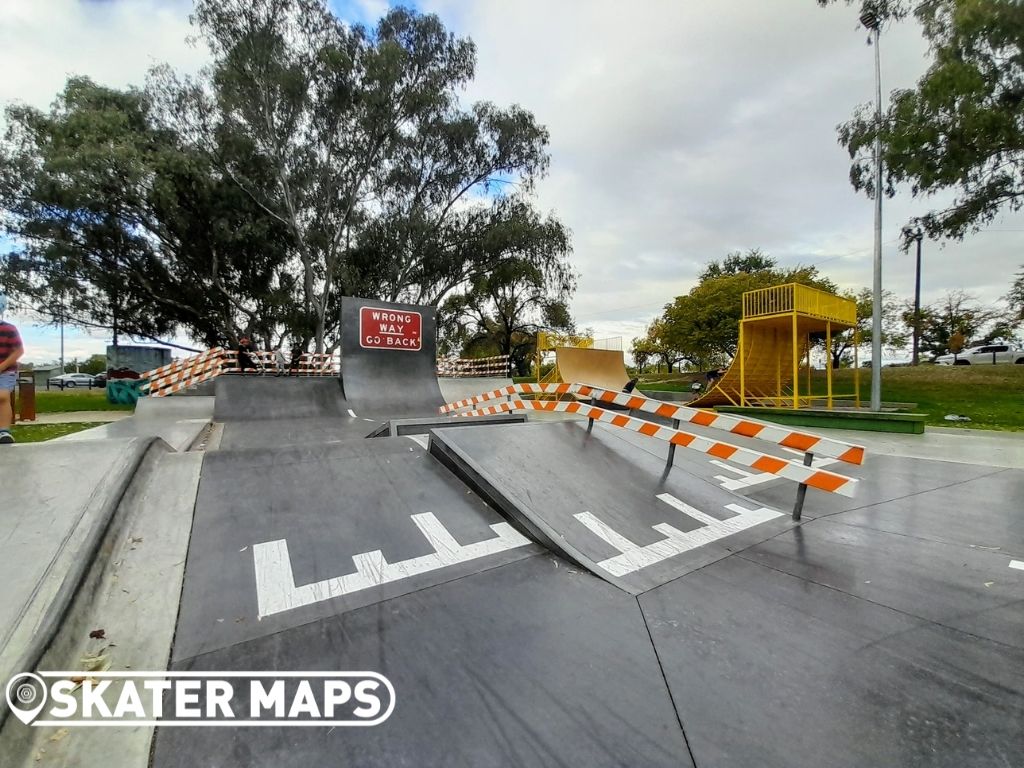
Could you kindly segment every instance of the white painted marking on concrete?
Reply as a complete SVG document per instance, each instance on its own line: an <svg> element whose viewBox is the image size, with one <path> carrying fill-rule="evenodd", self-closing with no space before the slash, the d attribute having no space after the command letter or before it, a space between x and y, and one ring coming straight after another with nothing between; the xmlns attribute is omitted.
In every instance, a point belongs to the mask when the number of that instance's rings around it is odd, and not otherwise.
<svg viewBox="0 0 1024 768"><path fill-rule="evenodd" d="M700 528L687 532L683 532L666 523L655 525L654 529L663 534L666 538L649 545L641 546L624 537L588 511L574 515L577 520L604 541L619 550L621 554L598 562L597 566L614 576L624 576L667 559L782 516L782 513L768 508L748 509L737 504L730 504L725 507L737 515L726 520L719 520L688 505L670 494L664 493L656 498L703 524Z"/></svg>
<svg viewBox="0 0 1024 768"><path fill-rule="evenodd" d="M350 417L354 418L358 417L352 409L348 409L347 411Z"/></svg>
<svg viewBox="0 0 1024 768"><path fill-rule="evenodd" d="M1011 560L1009 564L1010 569L1011 568L1020 570L1024 570L1024 561Z"/></svg>
<svg viewBox="0 0 1024 768"><path fill-rule="evenodd" d="M417 435L406 435L407 438L419 444L425 449L429 449L429 435L423 434Z"/></svg>
<svg viewBox="0 0 1024 768"><path fill-rule="evenodd" d="M527 545L531 542L507 523L503 522L490 525L496 537L464 546L459 544L432 513L412 515L412 520L435 549L434 553L396 563L388 563L380 550L353 555L354 573L300 586L296 586L286 539L254 545L253 550L259 618L356 592Z"/></svg>
<svg viewBox="0 0 1024 768"><path fill-rule="evenodd" d="M721 487L731 491L735 491L761 484L778 478L780 476L769 473L753 473L722 461L713 459L710 463L732 473L739 475L738 479L730 478L723 475L715 475L715 479L720 482Z"/></svg>
<svg viewBox="0 0 1024 768"><path fill-rule="evenodd" d="M746 470L726 463L720 460L714 459L710 461L710 463L725 470L746 478L757 477L758 473L753 473Z"/></svg>
<svg viewBox="0 0 1024 768"><path fill-rule="evenodd" d="M838 458L814 455L811 466L815 468L825 467L836 463L840 460ZM795 455L800 458L788 460L794 464L803 466L803 458L806 452L800 450L787 447L783 447L783 450Z"/></svg>

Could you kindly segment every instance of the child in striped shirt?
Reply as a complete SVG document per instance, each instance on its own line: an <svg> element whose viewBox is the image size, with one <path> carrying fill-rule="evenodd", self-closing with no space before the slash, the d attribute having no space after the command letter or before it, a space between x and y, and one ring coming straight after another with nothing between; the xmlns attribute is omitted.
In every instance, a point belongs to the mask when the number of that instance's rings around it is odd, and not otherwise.
<svg viewBox="0 0 1024 768"><path fill-rule="evenodd" d="M1 319L7 308L7 297L0 293L0 445L13 443L14 439L9 430L13 420L14 390L17 382L18 362L24 351L20 334L14 325Z"/></svg>

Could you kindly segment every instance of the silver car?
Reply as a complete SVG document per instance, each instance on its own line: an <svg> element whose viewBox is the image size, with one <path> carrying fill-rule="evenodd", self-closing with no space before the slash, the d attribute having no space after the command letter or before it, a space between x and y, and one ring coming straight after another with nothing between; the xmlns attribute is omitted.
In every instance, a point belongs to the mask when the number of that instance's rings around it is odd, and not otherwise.
<svg viewBox="0 0 1024 768"><path fill-rule="evenodd" d="M93 375L82 373L68 373L49 378L47 384L62 388L89 387L97 386Z"/></svg>

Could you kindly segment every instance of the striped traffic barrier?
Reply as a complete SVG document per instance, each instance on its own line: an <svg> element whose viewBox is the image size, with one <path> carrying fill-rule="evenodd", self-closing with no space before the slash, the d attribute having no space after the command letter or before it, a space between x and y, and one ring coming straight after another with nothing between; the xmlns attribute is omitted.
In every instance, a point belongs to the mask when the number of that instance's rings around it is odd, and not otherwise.
<svg viewBox="0 0 1024 768"><path fill-rule="evenodd" d="M507 354L482 358L438 358L436 368L438 376L453 377L498 376L508 376L510 369L510 358Z"/></svg>
<svg viewBox="0 0 1024 768"><path fill-rule="evenodd" d="M224 350L220 348L213 348L193 358L186 358L180 367L168 374L158 377L149 379L149 397L161 397L170 395L215 377L221 373Z"/></svg>
<svg viewBox="0 0 1024 768"><path fill-rule="evenodd" d="M570 394L582 396L682 422L723 430L745 437L771 442L784 447L837 459L843 462L860 465L864 462L865 450L862 446L809 433L754 419L719 413L661 401L630 393L624 393L584 384L539 384L528 383L509 386L443 406L440 413L447 413L516 394Z"/></svg>
<svg viewBox="0 0 1024 768"><path fill-rule="evenodd" d="M749 449L658 424L576 401L512 400L461 414L457 416L479 416L492 415L518 410L534 410L575 414L662 440L672 445L684 447L763 472L786 478L807 486L845 496L853 496L858 480L831 472L794 463Z"/></svg>
<svg viewBox="0 0 1024 768"><path fill-rule="evenodd" d="M224 349L216 347L200 354L154 370L143 375L149 382L142 388L153 397L162 397L176 392L219 374Z"/></svg>

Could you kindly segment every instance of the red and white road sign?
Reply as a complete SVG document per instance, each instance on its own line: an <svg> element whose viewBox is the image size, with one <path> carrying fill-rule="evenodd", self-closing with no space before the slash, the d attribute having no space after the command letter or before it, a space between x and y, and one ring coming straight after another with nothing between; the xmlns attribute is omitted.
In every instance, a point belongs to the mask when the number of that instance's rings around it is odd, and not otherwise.
<svg viewBox="0 0 1024 768"><path fill-rule="evenodd" d="M422 317L420 313L411 311L400 311L370 307L360 307L360 343L363 348L414 351L419 351L422 347Z"/></svg>

